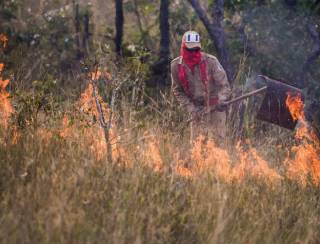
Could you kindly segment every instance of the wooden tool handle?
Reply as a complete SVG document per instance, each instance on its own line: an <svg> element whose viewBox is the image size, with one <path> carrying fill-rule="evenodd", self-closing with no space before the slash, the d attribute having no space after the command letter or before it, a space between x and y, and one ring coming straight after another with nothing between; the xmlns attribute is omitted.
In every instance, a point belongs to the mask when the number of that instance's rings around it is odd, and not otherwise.
<svg viewBox="0 0 320 244"><path fill-rule="evenodd" d="M263 92L267 89L267 86L265 86L261 88L254 91L250 92L238 97L228 101L224 102L224 105L228 106L234 103L247 98L257 94L259 94ZM188 119L187 122L188 123L192 121L193 121L192 117L191 119ZM205 113L206 114L208 114L214 111L214 110L210 111Z"/></svg>
<svg viewBox="0 0 320 244"><path fill-rule="evenodd" d="M224 104L226 105L230 105L241 100L245 99L254 95L259 94L266 90L267 88L267 86L265 86L261 88L254 91L250 92L238 97L231 100L225 102Z"/></svg>

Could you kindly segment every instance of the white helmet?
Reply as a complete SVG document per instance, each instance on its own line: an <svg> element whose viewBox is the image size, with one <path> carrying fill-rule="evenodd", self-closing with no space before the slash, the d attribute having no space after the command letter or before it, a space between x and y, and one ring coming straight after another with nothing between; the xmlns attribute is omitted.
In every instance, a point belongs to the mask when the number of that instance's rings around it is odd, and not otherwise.
<svg viewBox="0 0 320 244"><path fill-rule="evenodd" d="M195 47L201 48L201 44L200 37L199 33L198 33L194 31L187 31L183 36L182 40L185 44L187 48L197 48Z"/></svg>

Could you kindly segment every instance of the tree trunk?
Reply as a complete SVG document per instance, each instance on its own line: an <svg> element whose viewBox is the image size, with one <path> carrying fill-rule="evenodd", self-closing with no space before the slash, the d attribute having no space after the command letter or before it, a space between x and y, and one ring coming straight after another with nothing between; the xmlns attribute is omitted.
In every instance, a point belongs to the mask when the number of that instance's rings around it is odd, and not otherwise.
<svg viewBox="0 0 320 244"><path fill-rule="evenodd" d="M309 72L310 68L315 62L319 57L320 55L320 47L318 47L307 59L303 66L298 82L297 83L299 84L297 84L300 88L304 88L306 84L305 83L306 74Z"/></svg>
<svg viewBox="0 0 320 244"><path fill-rule="evenodd" d="M79 7L79 3L74 1L73 3L74 5L75 16L74 17L74 21L76 36L75 40L76 42L76 58L77 60L81 60L83 58L83 54L81 46L81 38L80 34L81 34L80 24Z"/></svg>
<svg viewBox="0 0 320 244"><path fill-rule="evenodd" d="M198 0L188 0L207 30L211 39L213 40L217 53L218 58L225 70L227 74L228 79L231 84L233 83L234 73L233 75L233 70L230 63L228 49L227 51L225 40L225 35L224 30L222 24L224 17L224 0L216 0L216 3L213 5L212 10L213 19L211 22L205 11L201 6Z"/></svg>
<svg viewBox="0 0 320 244"><path fill-rule="evenodd" d="M83 25L84 23L84 27L83 42L82 40L83 46L83 50L84 50L86 55L88 55L90 52L89 46L90 30L89 31L90 23L90 17L89 12L87 9L84 16Z"/></svg>
<svg viewBox="0 0 320 244"><path fill-rule="evenodd" d="M284 0L284 3L290 7L293 7L297 5L297 0Z"/></svg>
<svg viewBox="0 0 320 244"><path fill-rule="evenodd" d="M152 70L154 79L152 81L153 85L165 85L167 82L170 51L170 34L169 29L170 31L169 18L169 0L161 0L160 5L160 13L159 18L160 26L159 24L160 30L160 44L159 59L153 64L151 68Z"/></svg>
<svg viewBox="0 0 320 244"><path fill-rule="evenodd" d="M309 71L311 67L316 61L319 58L320 54L320 32L319 34L316 28L314 23L309 23L307 27L309 33L314 41L314 42L316 46L315 50L308 56L305 62L302 67L302 69L299 76L298 77L297 84L300 88L304 88L306 86L305 81L306 76Z"/></svg>
<svg viewBox="0 0 320 244"><path fill-rule="evenodd" d="M143 28L141 17L139 11L137 0L135 0L133 1L134 5L134 12L136 16L138 25L138 27L142 36L144 36L145 32Z"/></svg>
<svg viewBox="0 0 320 244"><path fill-rule="evenodd" d="M161 0L160 9L160 33L161 37L160 42L160 59L164 59L168 61L170 52L170 42L169 23L169 0Z"/></svg>
<svg viewBox="0 0 320 244"><path fill-rule="evenodd" d="M115 21L116 25L116 34L115 39L116 53L119 55L123 54L122 53L122 48L123 30L124 21L123 8L123 0L115 0L116 8L116 17Z"/></svg>
<svg viewBox="0 0 320 244"><path fill-rule="evenodd" d="M320 0L316 0L312 6L312 9L318 8L316 7L320 4Z"/></svg>
<svg viewBox="0 0 320 244"><path fill-rule="evenodd" d="M257 5L260 6L264 5L265 4L265 0L257 0Z"/></svg>
<svg viewBox="0 0 320 244"><path fill-rule="evenodd" d="M233 79L233 70L232 70L229 58L229 54L226 45L224 29L223 28L222 23L224 19L224 0L216 0L215 5L214 5L212 10L213 16L213 20L212 27L213 31L212 35L217 52L219 60L227 73L228 79L231 82Z"/></svg>

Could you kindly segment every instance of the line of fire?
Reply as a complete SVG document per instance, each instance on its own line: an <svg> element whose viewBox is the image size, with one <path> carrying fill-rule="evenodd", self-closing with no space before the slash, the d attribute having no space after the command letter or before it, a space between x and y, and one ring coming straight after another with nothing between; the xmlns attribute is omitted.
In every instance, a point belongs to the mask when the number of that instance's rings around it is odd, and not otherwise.
<svg viewBox="0 0 320 244"><path fill-rule="evenodd" d="M134 1L30 0L24 1L0 1L0 242L7 243L269 243L320 243L320 72L320 1L287 0L229 1L180 0Z"/></svg>

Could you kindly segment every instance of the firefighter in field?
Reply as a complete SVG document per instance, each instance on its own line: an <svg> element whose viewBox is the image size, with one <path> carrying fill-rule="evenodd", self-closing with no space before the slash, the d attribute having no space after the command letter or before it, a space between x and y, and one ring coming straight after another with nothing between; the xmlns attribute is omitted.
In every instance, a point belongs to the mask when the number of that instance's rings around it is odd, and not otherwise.
<svg viewBox="0 0 320 244"><path fill-rule="evenodd" d="M172 61L171 64L172 90L178 101L187 111L190 115L192 120L191 125L191 140L196 139L200 134L205 136L209 139L214 139L215 143L223 145L225 143L226 131L226 106L225 102L231 98L231 89L225 71L215 56L202 52L201 51L200 35L194 31L188 31L183 36L180 52L180 56Z"/></svg>

